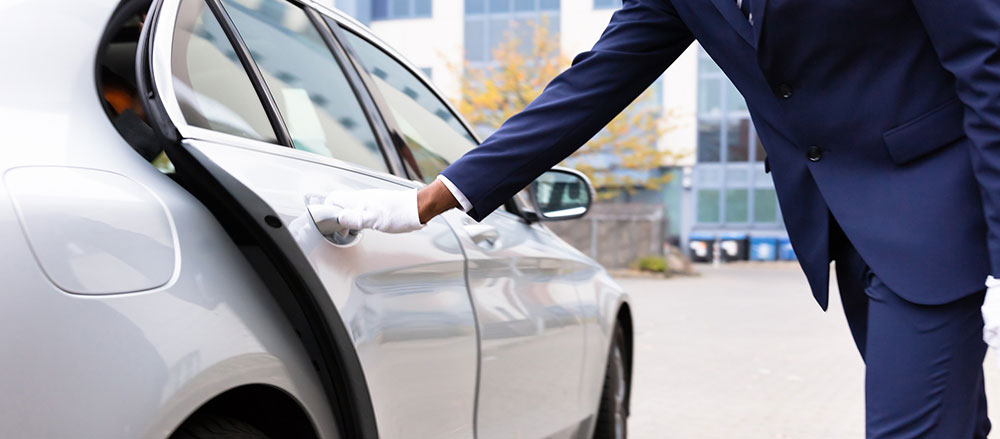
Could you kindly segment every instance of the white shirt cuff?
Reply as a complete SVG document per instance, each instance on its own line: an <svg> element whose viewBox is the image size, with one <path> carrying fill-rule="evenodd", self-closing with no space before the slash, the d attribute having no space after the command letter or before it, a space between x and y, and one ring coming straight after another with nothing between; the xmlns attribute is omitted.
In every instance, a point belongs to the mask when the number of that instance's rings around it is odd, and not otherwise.
<svg viewBox="0 0 1000 439"><path fill-rule="evenodd" d="M443 175L439 174L436 179L440 181L444 184L454 197L459 203L461 208L464 212L468 212L472 209L472 205L467 198L448 178Z"/></svg>
<svg viewBox="0 0 1000 439"><path fill-rule="evenodd" d="M991 274L987 279L985 284L987 288L989 288L1000 287L1000 279L996 279Z"/></svg>

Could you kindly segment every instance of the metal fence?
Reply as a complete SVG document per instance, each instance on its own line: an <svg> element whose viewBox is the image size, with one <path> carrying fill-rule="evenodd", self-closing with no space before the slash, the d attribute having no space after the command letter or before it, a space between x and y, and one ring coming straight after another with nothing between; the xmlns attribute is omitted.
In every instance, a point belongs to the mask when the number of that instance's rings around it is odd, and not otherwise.
<svg viewBox="0 0 1000 439"><path fill-rule="evenodd" d="M664 254L665 231L668 225L663 205L656 205L632 203L608 203L593 205L589 213L582 219L547 223L547 226L562 238L603 265L608 268L627 268L640 257Z"/></svg>

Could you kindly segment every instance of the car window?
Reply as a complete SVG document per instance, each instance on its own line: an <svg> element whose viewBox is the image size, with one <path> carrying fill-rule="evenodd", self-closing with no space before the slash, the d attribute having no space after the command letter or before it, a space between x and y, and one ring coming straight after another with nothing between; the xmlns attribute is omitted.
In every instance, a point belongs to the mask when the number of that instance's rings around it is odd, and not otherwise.
<svg viewBox="0 0 1000 439"><path fill-rule="evenodd" d="M175 92L184 119L189 125L262 141L276 143L276 135L248 76L223 30L204 1L183 1L180 6L174 31L173 49L171 55L171 67Z"/></svg>
<svg viewBox="0 0 1000 439"><path fill-rule="evenodd" d="M388 173L388 168L371 126L345 74L324 41L303 10L283 0L223 0L225 7L259 68L285 122L296 148L354 163L372 169Z"/></svg>
<svg viewBox="0 0 1000 439"><path fill-rule="evenodd" d="M477 145L474 139L448 107L413 73L379 48L347 30L347 42L354 50L364 68L368 71L389 108L409 148L402 152L404 162L412 174L428 184L449 164Z"/></svg>

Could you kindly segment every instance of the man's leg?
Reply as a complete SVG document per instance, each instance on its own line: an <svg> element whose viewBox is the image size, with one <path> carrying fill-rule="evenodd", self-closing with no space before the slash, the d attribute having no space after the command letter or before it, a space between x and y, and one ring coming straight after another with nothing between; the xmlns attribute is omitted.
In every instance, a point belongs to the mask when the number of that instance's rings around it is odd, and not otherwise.
<svg viewBox="0 0 1000 439"><path fill-rule="evenodd" d="M841 301L850 330L855 343L863 359L865 358L865 341L867 336L868 304L869 299L864 291L867 287L867 266L860 256L843 236L831 233L831 244L834 249L836 275Z"/></svg>
<svg viewBox="0 0 1000 439"><path fill-rule="evenodd" d="M866 398L867 438L872 439L954 439L985 438L989 430L989 422L986 417L982 365L986 347L982 339L982 321L980 310L984 295L980 292L948 304L936 306L917 305L906 301L893 292L874 275L870 275L869 286L865 291L869 297L866 343Z"/></svg>

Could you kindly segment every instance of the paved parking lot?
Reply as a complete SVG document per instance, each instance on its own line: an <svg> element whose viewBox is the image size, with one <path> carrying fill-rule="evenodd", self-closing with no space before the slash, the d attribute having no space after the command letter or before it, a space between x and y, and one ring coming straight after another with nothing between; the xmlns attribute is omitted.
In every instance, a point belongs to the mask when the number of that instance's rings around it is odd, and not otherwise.
<svg viewBox="0 0 1000 439"><path fill-rule="evenodd" d="M631 438L850 439L863 438L863 364L852 343L837 295L832 293L830 310L824 314L814 302L802 274L795 265L738 264L716 268L703 266L701 276L666 279L618 279L632 295L637 330L633 406L629 427ZM1000 420L1000 366L989 356L986 363L988 392L992 398L991 417Z"/></svg>

